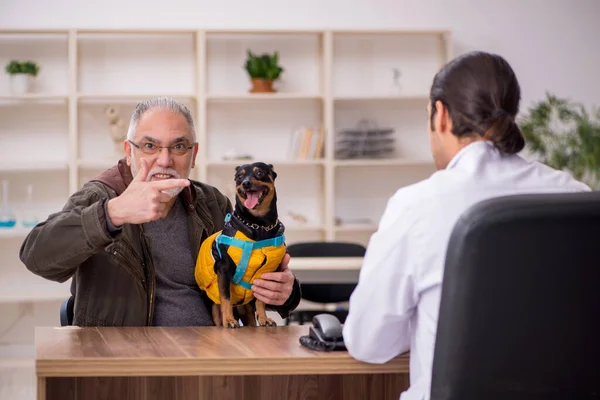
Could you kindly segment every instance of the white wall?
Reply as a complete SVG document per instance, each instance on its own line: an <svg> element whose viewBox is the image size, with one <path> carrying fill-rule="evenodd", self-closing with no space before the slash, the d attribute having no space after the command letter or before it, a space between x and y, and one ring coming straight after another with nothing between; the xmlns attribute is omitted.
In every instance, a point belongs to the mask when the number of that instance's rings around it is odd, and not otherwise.
<svg viewBox="0 0 600 400"><path fill-rule="evenodd" d="M600 53L594 43L600 39L600 25L596 22L600 14L600 0L511 0L497 1L475 0L355 0L353 7L348 0L305 0L296 2L257 0L172 0L168 1L116 0L93 1L63 0L26 0L18 1L0 0L0 26L7 28L63 28L67 27L94 28L114 27L119 28L319 28L450 28L454 34L456 53L479 49L497 52L506 57L516 71L522 85L524 105L543 96L547 89L561 96L568 96L585 104L599 104L600 82L596 73L600 59Z"/></svg>

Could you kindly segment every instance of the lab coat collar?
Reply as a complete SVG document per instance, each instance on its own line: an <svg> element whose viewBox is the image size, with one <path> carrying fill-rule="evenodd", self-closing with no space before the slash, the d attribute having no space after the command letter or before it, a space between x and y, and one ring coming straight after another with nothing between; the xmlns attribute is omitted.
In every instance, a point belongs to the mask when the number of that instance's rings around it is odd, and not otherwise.
<svg viewBox="0 0 600 400"><path fill-rule="evenodd" d="M451 160L447 165L446 169L451 169L458 165L460 159L465 157L466 154L477 152L485 152L490 146L494 146L491 141L477 141L470 143L461 149Z"/></svg>

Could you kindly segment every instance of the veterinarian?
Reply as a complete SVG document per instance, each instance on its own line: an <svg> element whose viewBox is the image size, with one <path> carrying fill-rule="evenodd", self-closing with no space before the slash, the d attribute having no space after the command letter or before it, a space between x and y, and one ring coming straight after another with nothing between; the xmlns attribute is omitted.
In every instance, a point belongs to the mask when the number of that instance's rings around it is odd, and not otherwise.
<svg viewBox="0 0 600 400"><path fill-rule="evenodd" d="M140 103L133 113L124 147L126 156L114 166L86 184L69 198L63 209L51 215L31 231L22 244L19 257L31 272L49 280L61 282L73 277L71 291L74 296L74 326L197 326L212 325L210 300L197 286L194 276L196 259L202 240L223 227L225 215L233 210L227 197L211 186L188 179L198 151L192 115L185 106L169 98L157 98ZM279 271L263 276L252 288L256 296L284 318L298 305L301 295L298 281L287 267L290 258L286 255Z"/></svg>
<svg viewBox="0 0 600 400"><path fill-rule="evenodd" d="M399 397L403 400L429 399L430 384L445 255L451 231L460 214L479 201L504 195L534 193L590 191L587 186L571 178L567 173L555 170L536 162L529 162L517 155L524 148L525 142L515 118L519 110L520 86L510 65L501 56L480 52L471 52L449 62L434 76L427 108L429 143L437 171L428 179L400 189L390 198L376 232L371 237L360 273L358 284L350 299L348 316L343 329L345 343L352 357L370 363L385 363L397 355L410 351L410 388Z"/></svg>

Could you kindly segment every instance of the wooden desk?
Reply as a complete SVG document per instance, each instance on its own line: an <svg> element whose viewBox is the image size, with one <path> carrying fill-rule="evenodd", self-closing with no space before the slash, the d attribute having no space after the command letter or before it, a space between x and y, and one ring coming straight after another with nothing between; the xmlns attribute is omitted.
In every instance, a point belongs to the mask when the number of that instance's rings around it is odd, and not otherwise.
<svg viewBox="0 0 600 400"><path fill-rule="evenodd" d="M159 327L147 328L37 328L35 333L38 394L39 400L108 399L146 400L159 399L179 400L184 399L244 400L287 399L307 400L318 399L358 399L397 400L402 390L408 387L408 355L402 355L383 365L364 364L353 359L345 352L314 352L299 345L299 337L308 332L308 326L281 326L230 330L216 327L196 328Z"/></svg>

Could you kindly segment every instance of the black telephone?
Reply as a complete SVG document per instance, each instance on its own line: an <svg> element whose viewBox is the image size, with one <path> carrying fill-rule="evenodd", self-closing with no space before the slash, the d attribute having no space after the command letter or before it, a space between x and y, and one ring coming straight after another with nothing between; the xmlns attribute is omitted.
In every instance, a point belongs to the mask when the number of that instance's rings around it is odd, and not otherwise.
<svg viewBox="0 0 600 400"><path fill-rule="evenodd" d="M313 325L309 329L309 335L300 337L300 343L304 346L312 350L323 351L346 350L342 336L343 327L339 320L334 315L328 314L318 314L313 317Z"/></svg>

